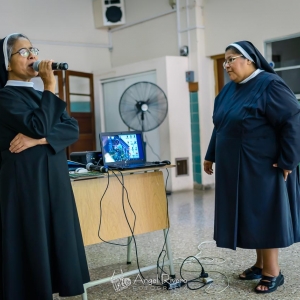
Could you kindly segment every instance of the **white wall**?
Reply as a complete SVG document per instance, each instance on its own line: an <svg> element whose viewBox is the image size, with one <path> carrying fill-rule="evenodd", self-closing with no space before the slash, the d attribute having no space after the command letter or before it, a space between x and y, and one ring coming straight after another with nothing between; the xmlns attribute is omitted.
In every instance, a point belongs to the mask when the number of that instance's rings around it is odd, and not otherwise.
<svg viewBox="0 0 300 300"><path fill-rule="evenodd" d="M66 61L69 65L69 69L78 71L91 72L102 68L106 69L110 67L110 57L108 48L108 35L106 30L95 29L94 25L92 5L92 1L72 0L53 0L49 1L43 0L0 0L0 37L2 38L11 33L20 32L28 36L35 46L39 47L40 53L40 59L52 59L56 61Z"/></svg>
<svg viewBox="0 0 300 300"><path fill-rule="evenodd" d="M190 103L188 85L185 79L185 73L188 69L188 59L185 57L166 57L166 73L167 85L166 92L169 103L169 123L170 155L170 159L173 164L176 158L181 158L188 157L189 162L188 169L190 170L188 176L183 176L175 177L175 170L172 170L171 174L172 184L172 190L175 191L193 188L192 155L191 127L190 110Z"/></svg>
<svg viewBox="0 0 300 300"><path fill-rule="evenodd" d="M17 32L21 31L26 34L32 39L37 39L53 41L91 43L107 43L107 35L104 30L102 34L100 30L94 29L94 24L92 6L92 0L53 0L49 1L45 0L0 0L1 7L0 14L0 33L2 37L6 33Z"/></svg>
<svg viewBox="0 0 300 300"><path fill-rule="evenodd" d="M132 23L137 22L162 13L168 11L172 10L172 8L169 3L169 0L125 0L124 3L125 3L126 23L127 25Z"/></svg>
<svg viewBox="0 0 300 300"><path fill-rule="evenodd" d="M169 4L169 0L125 0L125 4L126 24L118 28L112 29L112 40L113 48L111 55L112 66L114 67L131 63L169 55L178 55L176 25L176 14ZM147 19L169 12L171 13L169 14L149 20ZM136 22L141 22L141 23L130 26Z"/></svg>
<svg viewBox="0 0 300 300"><path fill-rule="evenodd" d="M174 164L175 158L188 157L190 162L189 169L192 170L191 160L191 133L190 122L189 99L188 85L185 81L185 73L188 69L188 62L186 57L164 57L121 66L114 68L108 72L104 73L98 72L95 75L95 86L101 98L103 98L102 91L101 80L137 74L154 70L156 74L157 85L164 91L168 99L168 114L166 119L159 128L160 146L161 144L160 155L163 159L168 159ZM175 169L170 169L170 177L168 185L168 189L175 191L193 188L193 176L192 172L187 176L176 177Z"/></svg>
<svg viewBox="0 0 300 300"><path fill-rule="evenodd" d="M264 41L270 39L298 33L300 32L300 20L299 16L300 8L300 0L257 0L204 0L205 29L206 45L206 56L222 54L227 46L233 42L241 40L250 40L262 53L264 50Z"/></svg>
<svg viewBox="0 0 300 300"><path fill-rule="evenodd" d="M195 68L198 74L199 88L198 97L199 109L200 131L200 141L201 161L204 161L205 156L210 139L213 128L212 118L215 93L214 84L214 73L213 60L206 56L205 49L205 44L206 38L205 33L205 29L198 29L194 34L193 39L196 44L193 48L197 50L194 55L197 57ZM195 12L197 23L199 27L205 27L203 15L203 6L199 2L195 8ZM209 185L213 185L215 181L214 175L209 175L204 172L202 167L202 184L205 186Z"/></svg>

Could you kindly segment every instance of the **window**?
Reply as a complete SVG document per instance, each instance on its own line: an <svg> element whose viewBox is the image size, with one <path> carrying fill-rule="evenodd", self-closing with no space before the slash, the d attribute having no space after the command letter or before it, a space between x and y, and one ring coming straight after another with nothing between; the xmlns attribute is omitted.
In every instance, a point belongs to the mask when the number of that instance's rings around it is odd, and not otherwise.
<svg viewBox="0 0 300 300"><path fill-rule="evenodd" d="M291 37L279 40L271 40L266 42L266 48L265 50L267 62L274 62L274 69L279 76L283 79L295 94L298 100L300 100L300 36L296 37Z"/></svg>

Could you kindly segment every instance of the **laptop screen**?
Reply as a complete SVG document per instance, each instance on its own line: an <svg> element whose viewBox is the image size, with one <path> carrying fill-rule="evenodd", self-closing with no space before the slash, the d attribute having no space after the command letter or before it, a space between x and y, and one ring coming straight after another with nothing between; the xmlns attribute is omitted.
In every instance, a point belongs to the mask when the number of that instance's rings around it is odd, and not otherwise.
<svg viewBox="0 0 300 300"><path fill-rule="evenodd" d="M118 164L122 165L124 164L137 163L141 163L145 162L144 146L142 132L136 131L130 131L126 132L108 132L100 133L100 143L102 151L103 163L105 165Z"/></svg>

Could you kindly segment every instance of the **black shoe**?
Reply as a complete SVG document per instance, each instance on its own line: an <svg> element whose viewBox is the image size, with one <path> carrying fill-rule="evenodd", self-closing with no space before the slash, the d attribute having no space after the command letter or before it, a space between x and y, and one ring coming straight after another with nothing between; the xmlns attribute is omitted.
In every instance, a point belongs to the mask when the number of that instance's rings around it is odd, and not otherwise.
<svg viewBox="0 0 300 300"><path fill-rule="evenodd" d="M262 269L255 266L251 266L253 267L247 269L242 273L246 276L245 277L241 277L241 275L239 275L239 279L244 280L249 280L260 279L262 276Z"/></svg>
<svg viewBox="0 0 300 300"><path fill-rule="evenodd" d="M271 277L262 275L262 277L260 281L254 289L256 293L269 293L274 292L277 288L278 287L284 284L284 276L283 276L280 271L279 274L277 277ZM265 290L257 290L257 288L259 285L264 286L265 286L269 289Z"/></svg>

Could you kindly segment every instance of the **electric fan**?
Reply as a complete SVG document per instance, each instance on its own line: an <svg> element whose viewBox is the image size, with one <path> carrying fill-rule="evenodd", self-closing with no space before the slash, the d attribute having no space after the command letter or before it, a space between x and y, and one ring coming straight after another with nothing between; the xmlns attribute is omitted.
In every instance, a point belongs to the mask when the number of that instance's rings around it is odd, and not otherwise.
<svg viewBox="0 0 300 300"><path fill-rule="evenodd" d="M119 111L121 118L126 125L131 129L145 132L150 131L158 127L164 120L167 114L168 108L168 104L166 96L162 89L155 84L150 82L146 82L138 82L128 87L123 93L120 99L119 106Z"/></svg>

